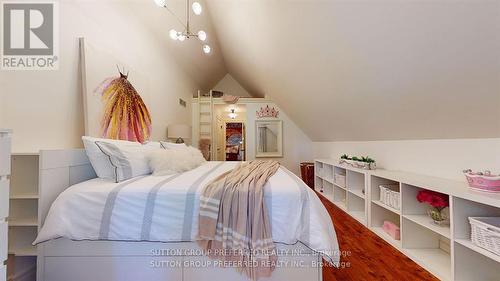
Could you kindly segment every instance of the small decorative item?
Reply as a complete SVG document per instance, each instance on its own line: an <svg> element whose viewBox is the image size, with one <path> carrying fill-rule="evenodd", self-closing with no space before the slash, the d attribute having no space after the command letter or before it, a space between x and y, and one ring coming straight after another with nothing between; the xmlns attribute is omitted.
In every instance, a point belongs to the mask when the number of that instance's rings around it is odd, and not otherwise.
<svg viewBox="0 0 500 281"><path fill-rule="evenodd" d="M345 164L353 167L356 168L368 170L372 170L376 169L376 161L368 156L359 158L355 156L351 157L346 154L345 154L340 157L339 165L340 164Z"/></svg>
<svg viewBox="0 0 500 281"><path fill-rule="evenodd" d="M106 78L96 90L101 96L104 106L103 114L101 124L101 134L104 138L143 142L149 140L151 133L151 118L148 110L141 97L132 85L127 79L128 75L119 70L120 77Z"/></svg>
<svg viewBox="0 0 500 281"><path fill-rule="evenodd" d="M425 203L433 207L426 213L431 217L435 224L440 225L446 225L448 220L447 215L443 212L449 205L449 199L448 195L428 190L422 190L418 192L416 199L421 203Z"/></svg>
<svg viewBox="0 0 500 281"><path fill-rule="evenodd" d="M256 111L256 117L260 119L261 118L271 117L272 118L278 118L279 112L280 111L274 108L275 107L270 108L268 104L265 108L263 107L258 111Z"/></svg>
<svg viewBox="0 0 500 281"><path fill-rule="evenodd" d="M470 188L474 189L474 190L498 193L500 192L500 175L493 175L490 171L478 172L474 172L470 169L468 169L463 171L464 174L469 184Z"/></svg>
<svg viewBox="0 0 500 281"><path fill-rule="evenodd" d="M400 228L395 224L389 221L384 221L383 224L382 228L386 234L387 233L390 236L395 240L400 240Z"/></svg>

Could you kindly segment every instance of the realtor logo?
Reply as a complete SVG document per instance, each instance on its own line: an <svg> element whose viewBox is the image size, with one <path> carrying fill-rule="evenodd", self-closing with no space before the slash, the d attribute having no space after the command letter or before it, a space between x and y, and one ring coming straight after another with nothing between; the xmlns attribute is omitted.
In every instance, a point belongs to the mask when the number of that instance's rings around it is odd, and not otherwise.
<svg viewBox="0 0 500 281"><path fill-rule="evenodd" d="M56 3L48 2L38 2L34 3L18 2L3 2L1 14L3 19L2 34L3 41L2 45L1 62L1 68L5 70L53 70L58 68L58 42L57 37L58 23Z"/></svg>

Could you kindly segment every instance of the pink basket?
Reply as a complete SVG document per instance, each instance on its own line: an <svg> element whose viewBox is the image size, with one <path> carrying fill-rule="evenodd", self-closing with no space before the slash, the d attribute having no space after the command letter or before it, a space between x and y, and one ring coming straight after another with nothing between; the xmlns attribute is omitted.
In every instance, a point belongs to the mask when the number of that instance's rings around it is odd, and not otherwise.
<svg viewBox="0 0 500 281"><path fill-rule="evenodd" d="M465 173L465 175L469 184L469 186L473 189L482 191L500 193L500 176L490 176L478 175L467 173Z"/></svg>

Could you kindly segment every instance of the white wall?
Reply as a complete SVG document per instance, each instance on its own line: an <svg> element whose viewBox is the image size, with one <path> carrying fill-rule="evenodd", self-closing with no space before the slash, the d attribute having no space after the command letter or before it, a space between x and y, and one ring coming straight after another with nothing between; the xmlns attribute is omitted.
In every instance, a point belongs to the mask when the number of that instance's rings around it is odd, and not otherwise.
<svg viewBox="0 0 500 281"><path fill-rule="evenodd" d="M149 77L151 83L149 87L151 100L149 107L153 121L153 139L165 139L167 123L191 123L190 109L178 106L178 98L181 97L188 101L198 87L176 64L165 43L168 38L168 27L163 26L165 30L165 38L156 36L151 26L147 26L136 15L137 11L121 1L92 1L76 0L74 1L60 1L60 65L58 71L0 71L0 127L10 128L14 130L13 143L13 151L36 151L43 149L81 147L80 138L84 132L82 99L80 89L80 80L78 54L78 37L83 36L95 45L113 54L115 58L125 62L132 68ZM153 1L144 1L143 6L151 5L152 10L154 5Z"/></svg>
<svg viewBox="0 0 500 281"><path fill-rule="evenodd" d="M314 158L332 158L337 159L344 153L351 155L365 156L368 155L376 160L378 166L386 169L406 171L421 174L457 180L466 181L461 171L467 168L475 170L490 170L494 173L500 173L500 138L494 138L490 139L460 139L438 140L416 140L394 141L348 142L313 142Z"/></svg>
<svg viewBox="0 0 500 281"><path fill-rule="evenodd" d="M300 170L299 166L300 162L312 160L313 156L312 143L308 136L291 120L287 114L280 109L273 103L249 103L246 105L247 115L247 159L250 160L255 159L256 143L256 134L255 129L256 111L267 105L274 107L280 110L279 119L283 121L283 158L270 158L277 160L291 171L297 174L300 174ZM259 158L262 159L271 159L269 158Z"/></svg>
<svg viewBox="0 0 500 281"><path fill-rule="evenodd" d="M251 96L234 78L228 73L219 81L215 87L213 87L213 90L221 91L225 94L242 97L251 97Z"/></svg>

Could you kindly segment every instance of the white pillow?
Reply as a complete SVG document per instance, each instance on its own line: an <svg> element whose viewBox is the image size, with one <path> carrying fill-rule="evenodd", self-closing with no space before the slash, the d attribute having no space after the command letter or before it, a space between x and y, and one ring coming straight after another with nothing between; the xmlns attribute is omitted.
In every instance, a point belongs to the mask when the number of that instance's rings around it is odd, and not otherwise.
<svg viewBox="0 0 500 281"><path fill-rule="evenodd" d="M87 156L88 156L92 166L96 173L99 178L107 179L116 180L115 170L110 161L109 157L103 153L96 143L97 141L115 144L119 144L132 145L140 146L141 144L137 142L132 142L120 140L116 140L97 138L87 136L83 136L82 139L86 152Z"/></svg>
<svg viewBox="0 0 500 281"><path fill-rule="evenodd" d="M119 144L107 142L96 141L96 144L108 158L113 168L115 181L119 182L139 176L150 174L151 172L146 155L148 151L158 149L154 146L150 145L144 145L132 143Z"/></svg>
<svg viewBox="0 0 500 281"><path fill-rule="evenodd" d="M152 141L148 141L146 142L141 145L146 146L156 149L163 148L161 144L161 142Z"/></svg>
<svg viewBox="0 0 500 281"><path fill-rule="evenodd" d="M148 157L150 166L153 172L153 175L157 176L174 174L192 170L206 162L200 150L190 146L188 148L187 146L183 149L159 149L148 153Z"/></svg>
<svg viewBox="0 0 500 281"><path fill-rule="evenodd" d="M182 149L187 148L186 144L184 143L176 143L166 142L160 141L161 147L165 149Z"/></svg>

